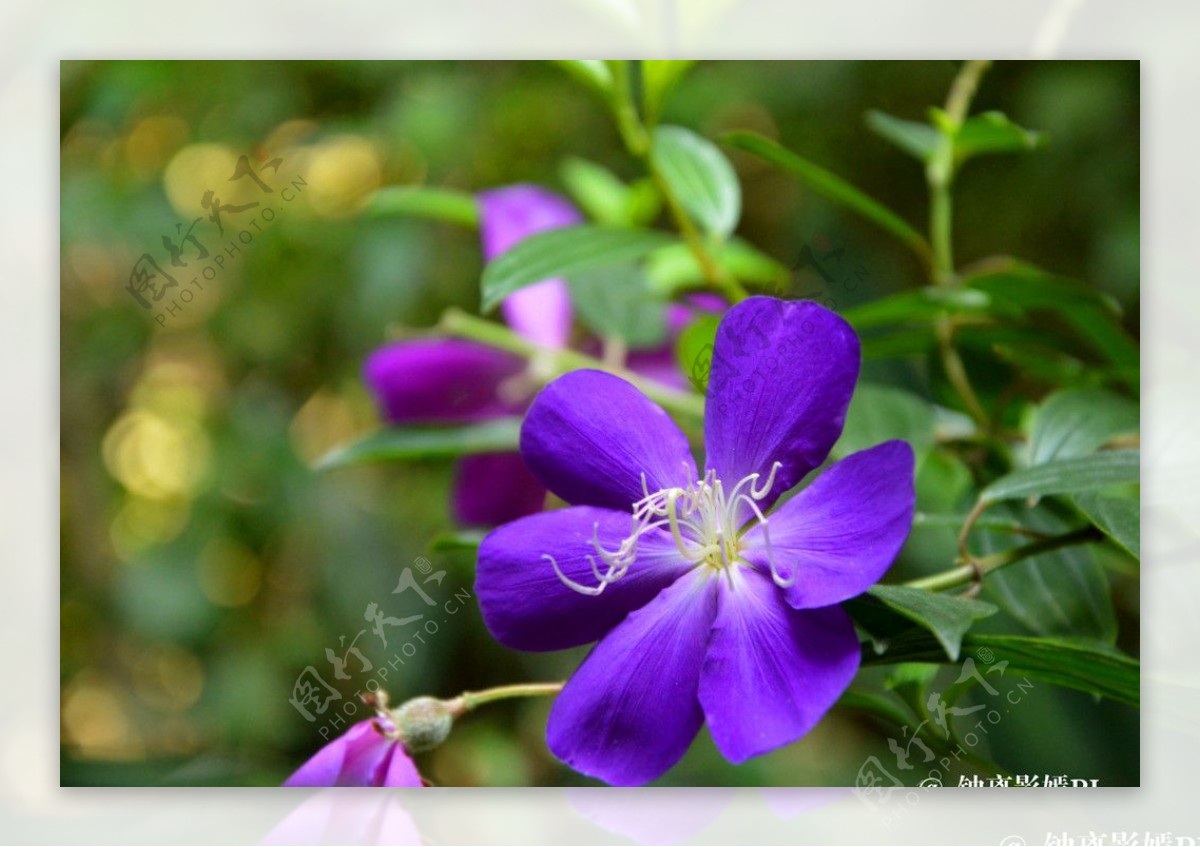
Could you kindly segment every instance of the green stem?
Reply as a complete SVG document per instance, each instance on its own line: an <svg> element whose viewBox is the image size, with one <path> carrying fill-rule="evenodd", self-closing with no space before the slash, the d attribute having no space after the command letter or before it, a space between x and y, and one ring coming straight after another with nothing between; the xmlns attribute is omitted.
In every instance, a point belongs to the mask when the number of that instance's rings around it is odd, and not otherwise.
<svg viewBox="0 0 1200 847"><path fill-rule="evenodd" d="M906 586L931 591L943 591L983 579L986 575L1016 562L1058 549L1101 539L1102 535L1095 527L1089 526L1062 535L1040 540L994 555L972 560L968 563L937 574L902 583Z"/></svg>
<svg viewBox="0 0 1200 847"><path fill-rule="evenodd" d="M973 60L965 62L953 82L946 101L945 112L955 126L959 126L964 121L981 79L992 63L991 60Z"/></svg>
<svg viewBox="0 0 1200 847"><path fill-rule="evenodd" d="M614 82L612 105L621 137L629 152L639 158L644 158L649 152L649 137L638 114L632 89L629 61L622 60L611 62Z"/></svg>
<svg viewBox="0 0 1200 847"><path fill-rule="evenodd" d="M629 153L641 161L662 195L672 218L697 262L708 284L720 292L732 303L737 303L749 296L742 285L722 268L709 252L702 236L665 179L655 166L651 152L650 136L640 118L633 95L628 62L613 62L614 86L613 108L621 137Z"/></svg>
<svg viewBox="0 0 1200 847"><path fill-rule="evenodd" d="M971 384L964 364L953 342L954 327L950 316L940 316L935 324L935 332L938 340L943 369L949 381L959 396L968 412L982 432L986 434L991 428L990 420Z"/></svg>
<svg viewBox="0 0 1200 847"><path fill-rule="evenodd" d="M447 703L451 713L457 717L482 705L500 700L526 697L547 696L557 695L566 683L560 682L552 683L531 683L506 685L475 692L465 692Z"/></svg>
<svg viewBox="0 0 1200 847"><path fill-rule="evenodd" d="M943 177L930 173L928 177L931 203L930 208L930 239L933 256L933 282L937 285L953 285L956 281L954 269L952 242L952 210L951 181L949 176Z"/></svg>
<svg viewBox="0 0 1200 847"><path fill-rule="evenodd" d="M955 143L958 132L967 116L972 99L990 62L985 60L965 62L951 86L944 109L946 124L940 127L941 141L926 169L926 176L930 194L930 243L933 256L931 279L936 286L952 286L958 283L953 253L953 206L952 191L955 172ZM968 412L985 433L991 425L987 414L972 387L964 364L953 343L954 325L948 316L940 317L935 326L943 370Z"/></svg>
<svg viewBox="0 0 1200 847"><path fill-rule="evenodd" d="M438 326L439 330L449 335L476 341L495 348L507 351L534 362L533 375L544 383L570 371L580 369L594 369L608 371L632 383L661 406L696 420L702 419L704 414L704 399L696 394L671 388L622 368L610 367L600 360L572 350L544 348L533 343L504 326L469 314L452 307L443 314Z"/></svg>

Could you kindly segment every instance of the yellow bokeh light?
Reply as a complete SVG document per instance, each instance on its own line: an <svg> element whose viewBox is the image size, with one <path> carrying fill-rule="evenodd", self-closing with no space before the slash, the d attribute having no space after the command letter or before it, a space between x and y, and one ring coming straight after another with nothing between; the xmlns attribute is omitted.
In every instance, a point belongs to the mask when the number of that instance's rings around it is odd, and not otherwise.
<svg viewBox="0 0 1200 847"><path fill-rule="evenodd" d="M154 500L170 499L192 494L197 489L209 466L210 449L207 437L199 426L187 420L169 420L158 414L139 409L129 412L116 421L105 435L102 444L102 455L109 473L131 492L142 497Z"/></svg>
<svg viewBox="0 0 1200 847"><path fill-rule="evenodd" d="M79 754L87 757L125 760L139 758L144 754L143 746L137 736L119 688L107 678L93 672L83 672L73 679L64 693L62 716L64 741L76 748Z"/></svg>
<svg viewBox="0 0 1200 847"><path fill-rule="evenodd" d="M231 180L241 153L226 145L206 143L188 145L180 150L167 165L163 177L164 189L174 210L189 221L198 216L208 215L201 200L208 191L213 191L213 202L219 201L221 207L261 202L263 194L253 180L246 178ZM235 214L237 222L254 213L254 208ZM230 235L230 225L225 223L226 235Z"/></svg>
<svg viewBox="0 0 1200 847"><path fill-rule="evenodd" d="M290 436L295 451L305 462L311 464L334 447L349 440L360 434L371 425L372 413L368 403L355 404L343 397L330 391L324 390L313 395L299 410L290 425Z"/></svg>
<svg viewBox="0 0 1200 847"><path fill-rule="evenodd" d="M346 216L356 212L367 197L380 187L382 175L379 155L374 145L366 139L352 135L338 135L308 150L301 174L308 183L305 193L313 209L317 214L328 217Z"/></svg>

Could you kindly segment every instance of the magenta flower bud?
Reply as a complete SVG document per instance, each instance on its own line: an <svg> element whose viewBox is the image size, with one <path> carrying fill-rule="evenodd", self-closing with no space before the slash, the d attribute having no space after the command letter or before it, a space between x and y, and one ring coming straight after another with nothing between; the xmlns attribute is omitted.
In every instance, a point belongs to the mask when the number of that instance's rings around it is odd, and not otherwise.
<svg viewBox="0 0 1200 847"><path fill-rule="evenodd" d="M400 740L393 725L380 718L358 722L320 750L285 781L284 785L290 787L340 787L363 786L422 787L423 782L415 766Z"/></svg>

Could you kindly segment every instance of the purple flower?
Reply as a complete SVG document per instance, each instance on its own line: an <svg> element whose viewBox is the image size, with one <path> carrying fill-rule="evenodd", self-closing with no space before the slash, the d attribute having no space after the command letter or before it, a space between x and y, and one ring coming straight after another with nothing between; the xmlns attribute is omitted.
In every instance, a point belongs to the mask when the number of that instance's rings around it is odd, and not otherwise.
<svg viewBox="0 0 1200 847"><path fill-rule="evenodd" d="M860 649L851 620L837 604L870 588L889 567L909 532L914 502L912 448L893 440L840 460L772 512L777 500L823 463L840 432L859 369L859 341L846 321L814 304L754 297L731 309L720 324L714 348L705 415L705 472L698 473L687 440L666 413L626 381L599 371L574 371L549 384L533 402L522 430L521 453L535 477L573 506L523 518L490 532L480 547L476 589L486 624L500 643L525 651L560 650L599 640L554 702L546 733L552 753L583 774L621 785L645 784L663 774L682 757L705 721L720 752L735 764L794 741L809 731L849 685L859 665Z"/></svg>
<svg viewBox="0 0 1200 847"><path fill-rule="evenodd" d="M488 420L525 411L531 393L520 379L525 363L514 355L470 342L450 339L393 342L375 351L364 365L364 376L388 424L460 424ZM546 490L527 470L518 453L495 453L467 456L459 462L453 499L455 517L465 525L493 526L541 510ZM515 185L479 194L484 258L489 261L534 233L581 222L578 211L563 197L532 185ZM534 284L505 298L500 309L512 329L534 342L554 349L567 346L573 317L565 282L553 279Z"/></svg>
<svg viewBox="0 0 1200 847"><path fill-rule="evenodd" d="M421 787L423 783L413 762L398 739L394 738L394 727L378 718L359 722L321 749L284 782L287 787L376 786L402 787Z"/></svg>
<svg viewBox="0 0 1200 847"><path fill-rule="evenodd" d="M582 223L581 215L570 202L558 195L535 186L522 184L484 192L479 195L481 214L481 233L485 258L489 262L529 236L545 231ZM572 312L566 284L562 279L550 279L524 288L508 296L501 304L501 310L507 323L517 332L534 342L552 348L566 347L570 336Z"/></svg>

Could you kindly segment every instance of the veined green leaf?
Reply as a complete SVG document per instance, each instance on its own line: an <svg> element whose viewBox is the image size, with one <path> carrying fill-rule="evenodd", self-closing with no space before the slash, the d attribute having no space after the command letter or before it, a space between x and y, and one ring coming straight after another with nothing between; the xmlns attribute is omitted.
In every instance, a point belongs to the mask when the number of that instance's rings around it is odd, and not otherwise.
<svg viewBox="0 0 1200 847"><path fill-rule="evenodd" d="M333 449L314 464L315 469L326 470L354 465L399 460L454 457L469 454L514 451L518 449L521 418L510 417L461 426L399 426L382 429L349 443Z"/></svg>
<svg viewBox="0 0 1200 847"><path fill-rule="evenodd" d="M380 189L373 194L364 210L364 214L371 217L406 216L421 217L444 221L473 229L479 226L479 210L475 197L469 193L448 189L419 186L400 186Z"/></svg>
<svg viewBox="0 0 1200 847"><path fill-rule="evenodd" d="M993 482L984 488L980 496L983 501L992 502L1022 497L1038 497L1060 494L1073 494L1105 488L1115 485L1138 483L1140 476L1140 450L1113 450L1085 456L1057 460L1017 470Z"/></svg>
<svg viewBox="0 0 1200 847"><path fill-rule="evenodd" d="M601 338L621 338L631 349L655 347L663 343L667 333L665 309L667 305L651 295L646 274L634 264L579 272L567 279L572 302L582 321Z"/></svg>
<svg viewBox="0 0 1200 847"><path fill-rule="evenodd" d="M673 237L661 232L582 225L542 232L522 241L487 265L482 276L482 310L489 313L508 295L531 284L548 279L566 277L593 270L624 265L637 260L657 249L673 242Z"/></svg>
<svg viewBox="0 0 1200 847"><path fill-rule="evenodd" d="M859 214L894 235L915 251L922 260L929 261L930 247L922 235L895 213L844 180L821 167L806 160L771 140L755 133L740 131L725 136L723 140L734 147L754 154L782 168L817 193Z"/></svg>
<svg viewBox="0 0 1200 847"><path fill-rule="evenodd" d="M919 459L934 444L935 418L932 405L912 393L891 386L860 383L855 391L848 409L842 434L832 451L834 456L841 457L876 445L891 439L903 439L912 446Z"/></svg>
<svg viewBox="0 0 1200 847"><path fill-rule="evenodd" d="M705 232L724 240L734 231L741 213L741 188L732 166L717 146L684 127L664 125L654 129L651 151L653 165L687 212Z"/></svg>
<svg viewBox="0 0 1200 847"><path fill-rule="evenodd" d="M904 586L875 585L867 594L846 603L846 607L856 622L876 638L884 642L909 626L898 626L895 615L916 624L932 633L951 661L958 659L963 637L975 621L996 613L996 607L988 603ZM887 608L881 610L875 601Z"/></svg>
<svg viewBox="0 0 1200 847"><path fill-rule="evenodd" d="M1137 707L1140 699L1140 664L1105 644L1086 641L972 633L964 637L961 652L984 664L1008 663L1004 670L1006 677L1019 675L1102 696ZM922 633L913 637L892 641L881 654L866 646L863 655L863 664L890 664L898 662L945 662L945 651L933 636Z"/></svg>
<svg viewBox="0 0 1200 847"><path fill-rule="evenodd" d="M1010 260L995 268L965 275L963 282L967 287L984 292L997 301L1004 302L1027 313L1043 313L1052 315L1059 321L1071 327L1089 348L1116 365L1136 369L1140 360L1139 347L1119 323L1119 308L1110 300L1094 290L1067 278L1056 276L1024 263Z"/></svg>
<svg viewBox="0 0 1200 847"><path fill-rule="evenodd" d="M1139 411L1136 403L1107 391L1096 389L1071 389L1054 393L1042 402L1034 418L1030 438L1029 459L1031 465L1041 464L1050 460L1082 456L1095 451L1116 436L1137 432L1139 427Z"/></svg>
<svg viewBox="0 0 1200 847"><path fill-rule="evenodd" d="M1022 560L990 573L985 581L981 598L997 604L1004 613L987 622L986 630L1001 632L1023 631L1033 635L1052 637L1087 637L1112 644L1117 634L1117 624L1107 575L1095 558L1093 549L1085 544L1053 550ZM1050 536L1064 534L1073 526L1046 509L1021 509L1015 504L1000 504L989 513L992 517L1022 522L1027 529ZM1012 535L983 530L977 533L976 547L981 555L993 554L1013 548L1015 542Z"/></svg>
<svg viewBox="0 0 1200 847"><path fill-rule="evenodd" d="M1075 495L1072 499L1075 504L1088 519L1116 543L1134 557L1140 560L1140 498L1131 496L1111 495L1100 492L1090 492Z"/></svg>

